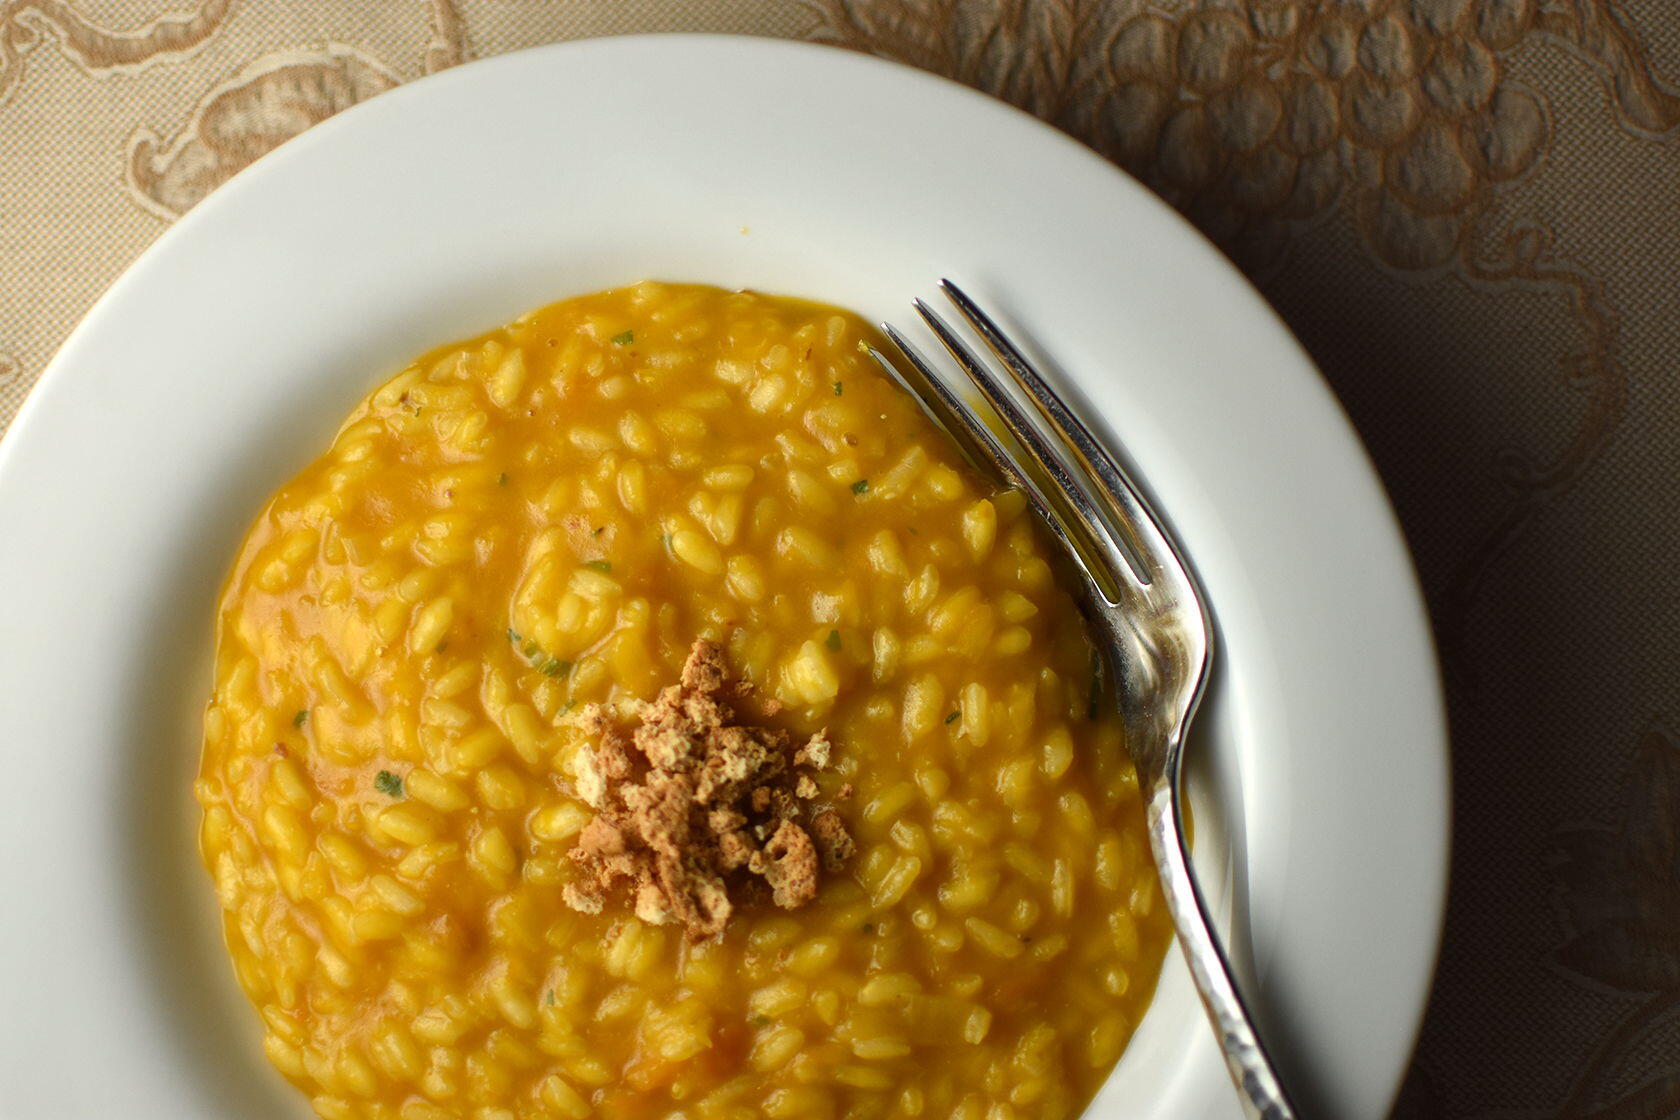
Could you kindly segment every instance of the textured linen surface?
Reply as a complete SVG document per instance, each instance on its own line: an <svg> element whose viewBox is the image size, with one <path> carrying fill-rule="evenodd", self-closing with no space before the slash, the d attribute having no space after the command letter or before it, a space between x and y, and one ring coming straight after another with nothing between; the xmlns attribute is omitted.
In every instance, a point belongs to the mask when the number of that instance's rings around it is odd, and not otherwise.
<svg viewBox="0 0 1680 1120"><path fill-rule="evenodd" d="M932 69L1009 99L1085 141L1147 182L1220 244L1272 300L1318 361L1369 447L1399 511L1425 585L1449 684L1456 788L1453 886L1439 975L1398 1117L1680 1117L1680 308L1680 3L1675 0L302 0L0 0L0 431L76 320L119 272L177 216L251 160L335 112L427 72L522 47L587 35L673 30L721 31L822 40Z"/></svg>

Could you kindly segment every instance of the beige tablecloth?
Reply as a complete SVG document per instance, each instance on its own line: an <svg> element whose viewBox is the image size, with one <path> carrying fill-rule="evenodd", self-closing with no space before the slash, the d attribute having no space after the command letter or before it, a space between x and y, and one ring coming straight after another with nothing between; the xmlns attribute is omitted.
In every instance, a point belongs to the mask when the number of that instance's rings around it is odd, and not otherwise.
<svg viewBox="0 0 1680 1120"><path fill-rule="evenodd" d="M1680 1117L1680 291L1680 0L477 0L0 0L0 429L89 303L169 222L252 159L336 111L410 79L469 59L570 37L651 30L726 31L824 40L938 71L1010 99L1093 145L1150 184L1223 246L1275 303L1318 360L1369 446L1399 510L1422 573L1449 679L1457 784L1454 885L1439 976L1401 1117Z"/></svg>

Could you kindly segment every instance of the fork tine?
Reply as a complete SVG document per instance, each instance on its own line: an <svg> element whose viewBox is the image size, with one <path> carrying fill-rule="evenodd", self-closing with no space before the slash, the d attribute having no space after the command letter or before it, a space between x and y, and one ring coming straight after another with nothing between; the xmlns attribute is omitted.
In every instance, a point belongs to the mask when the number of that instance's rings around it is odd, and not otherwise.
<svg viewBox="0 0 1680 1120"><path fill-rule="evenodd" d="M1024 472L991 432L933 369L921 351L890 323L881 323L881 329L906 359L907 368L902 368L873 346L866 345L866 352L919 403L934 422L950 434L973 465L983 471L990 468L1009 485L1022 491L1035 512L1048 522L1058 538L1072 542L1071 557L1084 574L1108 594L1112 580L1103 580L1103 569L1091 544L1069 529L1067 521L1040 483Z"/></svg>
<svg viewBox="0 0 1680 1120"><path fill-rule="evenodd" d="M1046 489L1055 495L1065 523L1078 529L1070 538L1094 545L1107 562L1091 565L1097 572L1128 573L1140 584L1149 584L1151 569L1134 556L1134 550L1110 529L1087 488L1079 483L1064 461L1054 442L1013 398L997 376L935 311L919 298L913 303L918 313L977 388L1020 447L1024 456L1051 482ZM1111 590L1112 578L1105 584L1099 581L1099 586L1111 605L1119 605L1120 597Z"/></svg>
<svg viewBox="0 0 1680 1120"><path fill-rule="evenodd" d="M990 431L979 425L969 423L961 403L914 345L889 323L881 323L881 329L907 360L908 370L901 369L876 347L866 344L866 351L887 374L897 382L920 404L928 417L950 434L976 469L994 471L1012 485L1022 489L1031 498L1036 499L1035 487L1003 450Z"/></svg>
<svg viewBox="0 0 1680 1120"><path fill-rule="evenodd" d="M1043 376L986 312L949 279L941 279L938 285L962 317L1007 370L1015 384L1032 403L1037 414L1094 485L1087 488L1107 527L1146 584L1162 572L1159 561L1152 559L1166 554L1176 558L1181 554L1130 479L1077 415L1050 389Z"/></svg>

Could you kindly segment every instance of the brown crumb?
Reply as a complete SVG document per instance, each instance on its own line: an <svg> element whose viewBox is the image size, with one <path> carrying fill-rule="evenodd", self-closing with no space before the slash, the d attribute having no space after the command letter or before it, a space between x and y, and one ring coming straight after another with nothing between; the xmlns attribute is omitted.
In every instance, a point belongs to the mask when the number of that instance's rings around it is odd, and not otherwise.
<svg viewBox="0 0 1680 1120"><path fill-rule="evenodd" d="M818 879L818 858L815 846L804 829L790 821L783 821L763 851L767 860L763 876L773 889L773 900L777 906L788 909L799 908L815 896Z"/></svg>
<svg viewBox="0 0 1680 1120"><path fill-rule="evenodd" d="M807 765L819 770L827 768L831 757L832 746L824 729L811 737L807 744L799 749L794 760L796 765Z"/></svg>
<svg viewBox="0 0 1680 1120"><path fill-rule="evenodd" d="M583 727L594 743L581 753L575 776L577 796L597 811L569 853L585 875L563 887L562 900L574 910L598 915L609 898L621 897L643 922L681 924L692 941L722 932L737 902L762 897L766 888L775 905L792 910L815 897L820 871L839 872L855 846L837 812L811 804L821 795L815 774L829 766L833 747L823 730L796 748L786 732L738 724L727 698L748 696L751 685L731 683L720 646L703 639L694 644L679 681L637 711L638 725L626 735L598 706L583 712ZM760 707L772 716L780 706L766 699Z"/></svg>
<svg viewBox="0 0 1680 1120"><path fill-rule="evenodd" d="M824 868L831 872L838 871L855 851L855 844L836 811L832 809L823 809L812 818L809 831L821 856Z"/></svg>
<svg viewBox="0 0 1680 1120"><path fill-rule="evenodd" d="M602 907L602 897L598 892L590 890L575 883L567 883L562 890L562 897L567 906L579 912L591 914L600 914Z"/></svg>

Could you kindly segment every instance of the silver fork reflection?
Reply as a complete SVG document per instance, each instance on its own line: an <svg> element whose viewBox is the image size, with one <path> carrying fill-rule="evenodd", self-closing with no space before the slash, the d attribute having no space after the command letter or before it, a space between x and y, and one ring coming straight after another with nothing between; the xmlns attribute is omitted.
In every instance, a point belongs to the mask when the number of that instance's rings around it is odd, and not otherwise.
<svg viewBox="0 0 1680 1120"><path fill-rule="evenodd" d="M940 289L995 360L983 360L943 318L919 298L914 307L1019 446L1026 464L1017 462L973 409L937 375L924 355L890 323L881 326L905 360L898 362L871 345L869 355L911 393L976 463L1021 491L1067 552L1082 577L1078 590L1118 692L1127 748L1135 764L1145 805L1150 846L1181 947L1248 1116L1278 1120L1296 1116L1232 977L1229 962L1210 925L1207 908L1190 865L1184 825L1182 759L1186 732L1202 694L1213 656L1211 620L1203 593L1170 536L1125 473L987 314L949 280L940 281ZM1005 385L1005 377L1030 404L1030 412Z"/></svg>

